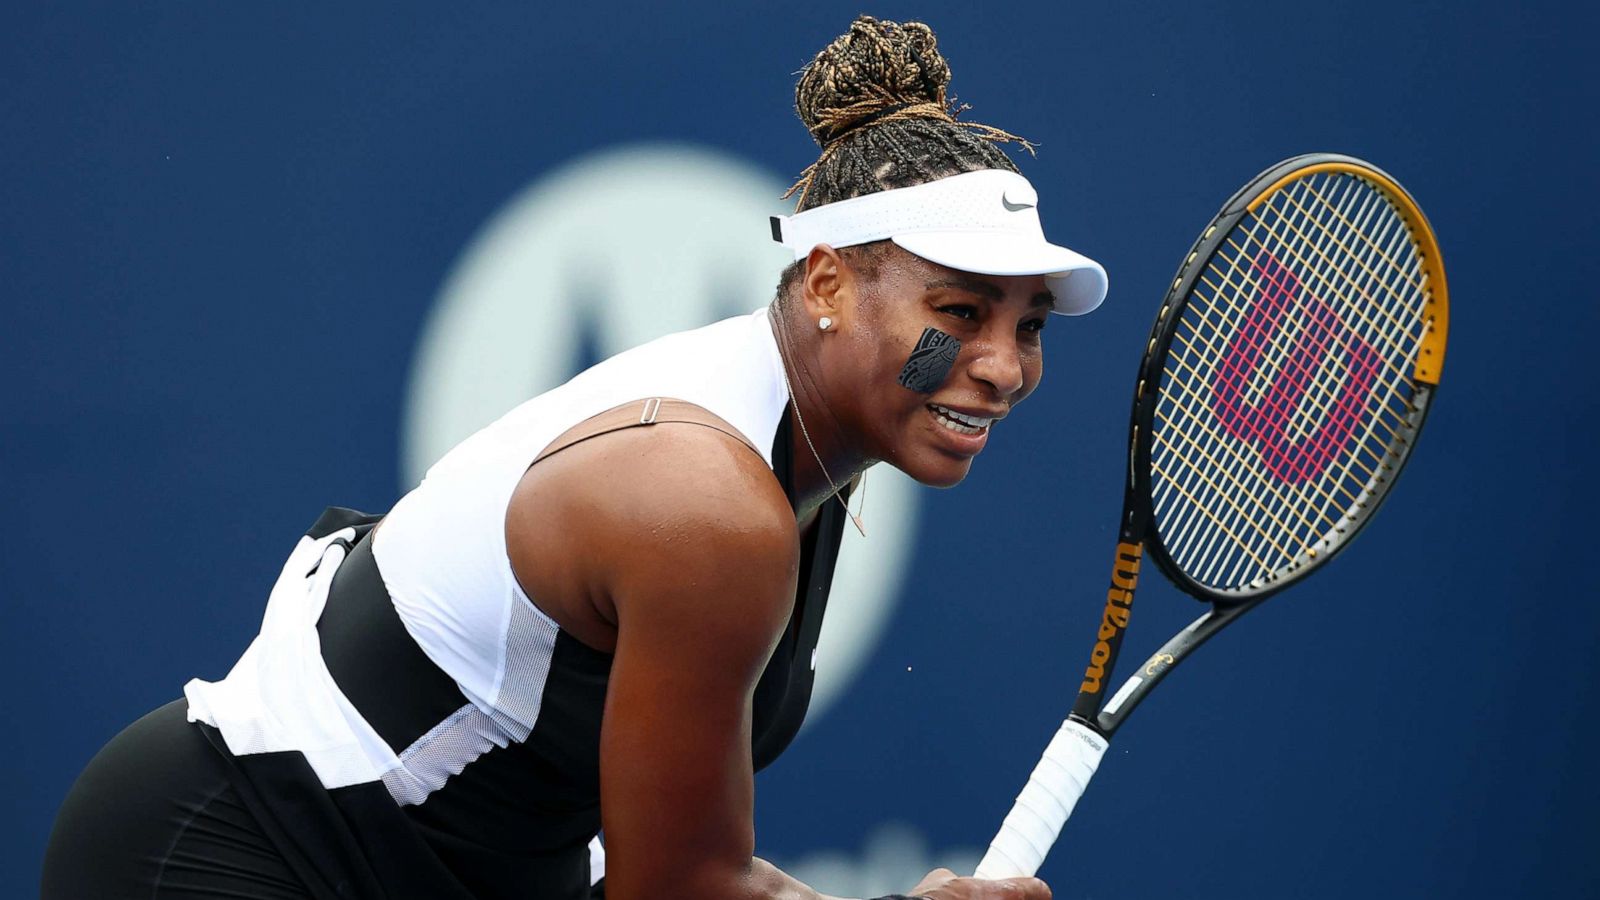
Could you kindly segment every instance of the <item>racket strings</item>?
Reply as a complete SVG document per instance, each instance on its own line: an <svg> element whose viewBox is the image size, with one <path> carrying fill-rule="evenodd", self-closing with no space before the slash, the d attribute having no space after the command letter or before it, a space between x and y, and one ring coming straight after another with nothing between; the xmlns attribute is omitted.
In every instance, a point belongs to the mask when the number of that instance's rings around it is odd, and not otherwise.
<svg viewBox="0 0 1600 900"><path fill-rule="evenodd" d="M1272 290L1272 285L1262 285L1262 296L1273 296L1266 292ZM1256 432L1247 437L1259 437L1259 429L1256 429ZM1281 280L1274 276L1274 279L1257 279L1260 280ZM1291 362L1293 362L1294 357L1290 357ZM1303 204L1300 208L1304 208ZM1290 224L1294 224L1292 220ZM1322 412L1326 412L1326 410L1322 410ZM1299 474L1298 470L1295 474ZM1280 472L1280 476L1282 476L1282 472ZM1378 246L1382 248L1382 245Z"/></svg>
<svg viewBox="0 0 1600 900"><path fill-rule="evenodd" d="M1285 529L1292 528L1287 522L1277 518L1277 507L1287 502L1287 494L1274 482L1254 477L1260 474L1254 468L1258 460L1247 454L1243 445L1237 442L1210 442L1211 432L1204 429L1203 422L1210 412L1194 405L1188 397L1162 398L1173 402L1157 408L1156 417L1169 428L1155 430L1152 435L1153 440L1167 447L1176 455L1188 451L1197 454L1201 459L1186 458L1182 461L1194 467L1188 475L1198 477L1202 469L1197 463L1203 462L1230 481L1226 489L1243 492L1246 501L1258 504ZM1178 364L1190 378L1201 378L1199 371L1181 359ZM1177 441L1167 434L1168 430L1176 433Z"/></svg>
<svg viewBox="0 0 1600 900"><path fill-rule="evenodd" d="M1404 279L1413 290L1425 290L1423 282L1410 278L1413 271L1420 277L1420 267L1414 256L1407 265L1392 263L1385 271L1374 271L1368 262L1374 252L1389 260L1389 254L1383 245L1365 234L1357 224L1349 221L1338 206L1329 201L1320 193L1307 188L1315 197L1369 246L1363 250L1350 248L1342 242L1334 232L1329 233L1345 258L1354 262L1396 303L1406 303L1408 299L1388 284L1388 278L1396 276ZM1272 236L1283 243L1299 263L1309 268L1324 290L1339 293L1346 301L1351 299L1344 283L1349 280L1344 271L1335 271L1336 281L1321 270L1324 265L1338 265L1323 247L1309 245L1320 259L1315 261L1306 258L1300 248L1291 243L1287 233L1275 230ZM1381 328L1372 318L1373 311L1389 320L1388 325L1404 327L1387 304L1350 303L1348 310L1371 326ZM1386 226L1387 231L1409 237L1409 231L1398 216L1392 216ZM1294 196L1295 191L1283 191L1280 195L1302 215L1310 218L1311 214ZM1292 218L1281 217L1278 224L1294 231L1296 237L1303 237Z"/></svg>
<svg viewBox="0 0 1600 900"><path fill-rule="evenodd" d="M1265 292L1271 289L1266 285L1262 285L1262 291L1264 291L1261 296L1273 296ZM1260 433L1258 428L1251 436L1245 436L1248 437L1257 437L1261 436L1261 431ZM1269 412L1275 412L1278 416L1282 416L1282 410L1269 410ZM1216 549L1216 543L1212 542L1214 543L1208 544L1208 549ZM1294 357L1291 356L1287 358L1290 359L1291 364L1293 364ZM1278 477L1283 477L1283 472L1277 472ZM1325 456L1326 454L1326 450L1323 450L1322 455ZM1228 532L1224 532L1224 536L1227 533L1232 533L1232 529ZM1293 474L1301 474L1301 472L1297 471ZM1215 538L1220 535L1213 535L1213 538ZM1239 562L1244 562L1241 558ZM1322 410L1322 412L1326 412L1326 410ZM1347 495L1350 493L1346 491ZM1237 242L1234 243L1237 245ZM1258 279L1258 281L1262 279ZM1317 249L1320 250L1320 248ZM1245 345L1248 346L1248 344Z"/></svg>
<svg viewBox="0 0 1600 900"><path fill-rule="evenodd" d="M1400 323L1390 315L1386 323L1376 323L1369 317L1362 316L1380 337L1379 343L1386 345L1393 351L1403 352L1407 357L1414 357L1414 348L1398 348L1392 331ZM1294 421L1289 423L1291 432L1298 432L1297 436L1303 436L1309 424L1318 422L1330 411L1310 404L1301 408ZM1274 349L1283 350L1294 338L1294 332L1279 331L1278 335L1280 344ZM1297 370L1296 374L1300 375L1305 366L1304 360L1288 355L1288 365ZM1330 289L1337 290L1338 285L1330 282L1322 272L1313 268L1313 274ZM1392 375L1405 376L1404 370L1383 358L1382 360ZM1235 283L1225 275L1224 279L1228 288L1234 291L1247 290L1247 285ZM1271 374L1259 366L1254 372L1255 378L1262 379ZM1207 279L1205 283L1216 291L1222 291L1222 287ZM1310 266L1315 265L1316 261L1302 258L1298 261ZM1334 395L1324 392L1314 392L1313 396L1329 397ZM1237 242L1231 242L1231 246L1243 250ZM1324 353L1328 348L1324 346L1317 349ZM1369 475L1373 473L1372 468L1367 469Z"/></svg>
<svg viewBox="0 0 1600 900"><path fill-rule="evenodd" d="M1336 265L1324 247L1310 245L1318 259L1307 258L1302 248L1294 245L1293 238L1304 238L1303 230L1291 220L1281 218L1275 223L1269 215L1256 218L1256 227L1248 237L1260 245L1266 245L1259 234L1264 230L1272 241L1286 250L1294 263L1309 272L1319 289L1349 302L1348 310L1374 330L1389 351L1409 352L1396 343L1390 330L1405 327L1386 306L1371 307L1353 300L1345 274L1338 270L1331 275L1325 271L1325 266ZM1364 227L1373 227L1373 214L1383 207L1381 197L1366 189L1361 190L1368 195L1369 208L1360 222L1351 222L1340 207L1322 198L1320 202L1328 206L1348 228L1354 229L1369 246L1364 255L1348 249L1349 258L1375 277L1380 275L1364 264L1373 253L1387 255L1386 248L1364 232ZM1381 239L1390 240L1409 235L1398 216L1391 216L1389 222L1383 224ZM1245 290L1247 285L1234 283L1213 262L1210 268L1228 281L1229 292ZM1234 260L1249 254L1246 244L1231 240L1227 242L1235 252ZM1393 301L1407 301L1381 280L1379 284ZM1388 327L1373 320L1372 309L1386 317ZM1405 371L1386 358L1397 375ZM1289 202L1295 201L1289 190L1282 193ZM1405 269L1396 267L1394 273L1405 275ZM1296 203L1297 211L1305 212L1305 207ZM1417 269L1415 258L1409 268Z"/></svg>
<svg viewBox="0 0 1600 900"><path fill-rule="evenodd" d="M1288 566L1335 530L1385 470L1390 449L1409 429L1411 372L1426 325L1421 311L1429 289L1410 229L1383 194L1362 180L1340 172L1301 177L1260 204L1231 230L1195 284L1170 344L1151 436L1151 473L1157 524L1169 554L1186 573L1208 586L1225 589L1253 584Z"/></svg>
<svg viewBox="0 0 1600 900"><path fill-rule="evenodd" d="M1256 479L1256 484L1265 485L1268 490L1265 496L1254 491L1250 492L1249 500L1257 504L1273 518L1276 525L1282 530L1290 527L1278 513L1278 506L1284 503L1284 494L1275 488L1273 481ZM1250 460L1236 448L1230 445L1222 445L1232 454L1226 473L1238 480L1238 469L1241 462L1248 466ZM1214 467L1219 462L1202 447L1189 429L1181 429L1180 433L1191 447L1198 447L1205 462ZM1192 421L1196 423L1204 421L1204 413L1192 407L1188 407L1180 411L1185 415L1174 420L1186 423ZM1210 309L1204 305L1203 297L1198 299L1201 304L1199 311L1202 317L1210 317ZM1336 525L1336 520L1324 514L1319 524L1326 526ZM1187 366L1183 354L1177 354L1172 358L1181 366ZM1340 490L1347 500L1355 500L1356 496L1340 486ZM1254 486L1247 480L1242 483L1245 487ZM1228 278L1228 273L1217 270L1224 278ZM1185 342L1181 334L1176 337L1179 342ZM1281 552L1282 545L1272 541ZM1279 337L1280 348L1284 346L1282 337ZM1158 432L1155 436L1160 441L1163 436ZM1190 303L1195 303L1197 298L1192 298ZM1191 374L1198 377L1190 368ZM1263 532L1263 538L1269 537ZM1214 521L1215 517L1207 517ZM1212 281L1211 286L1217 286ZM1277 501L1275 503L1263 501Z"/></svg>
<svg viewBox="0 0 1600 900"><path fill-rule="evenodd" d="M1312 245L1320 260L1311 260L1299 255L1293 244L1287 244L1299 260L1324 287L1346 301L1345 310L1352 312L1370 328L1368 333L1378 338L1373 343L1388 346L1391 354L1378 356L1387 367L1389 375L1402 381L1409 396L1411 366L1414 362L1421 332L1397 333L1406 326L1393 314L1390 305L1364 303L1340 289L1341 285L1324 275L1323 264L1334 264L1320 247ZM1420 304L1425 298L1424 285L1409 275L1420 271L1416 257L1412 255L1407 259L1408 265L1393 264L1391 274L1406 278L1418 293L1404 297L1380 280L1379 286L1385 289L1393 303L1408 304L1412 309L1420 310ZM1353 259L1372 276L1378 276L1366 262L1372 252L1380 253L1386 260L1393 260L1392 246L1369 240L1364 232L1357 228L1354 233L1369 241L1370 249L1364 254L1351 251ZM1398 216L1391 215L1385 230L1390 241L1410 242L1410 233ZM1354 227L1338 206L1326 202L1325 198L1321 201L1342 221ZM1305 209L1292 191L1283 193L1284 198L1301 210ZM1374 308L1382 314L1384 321L1377 321L1367 313ZM1397 356L1405 361L1404 367L1390 363L1389 356ZM1404 418L1396 416L1396 424L1404 423ZM1400 344L1405 337L1411 339L1408 345ZM1332 235L1336 241L1340 232L1333 230ZM1275 232L1273 236L1283 239L1284 235ZM1311 408L1307 406L1306 411L1309 418ZM1324 413L1328 410L1318 409L1316 413ZM1395 436L1392 430L1386 437ZM1368 475L1375 473L1369 468Z"/></svg>
<svg viewBox="0 0 1600 900"><path fill-rule="evenodd" d="M1414 256L1397 259L1395 255L1385 250L1381 241L1373 240L1360 227L1355 225L1336 204L1329 202L1325 194L1308 180L1297 185L1297 190L1281 192L1281 198L1308 216L1314 217L1314 213L1308 210L1303 202L1307 194L1325 207L1327 213L1337 219L1345 226L1350 229L1349 233L1368 245L1368 249L1377 252L1384 267L1383 273L1375 271L1366 259L1336 237L1334 242L1371 276L1382 279L1394 274L1412 273L1405 278L1409 286L1421 290L1424 286L1422 272ZM1405 228L1403 220L1396 214L1389 223L1393 227ZM1379 306L1378 311L1387 313L1391 310ZM1342 185L1342 189L1348 191L1352 189L1349 185Z"/></svg>

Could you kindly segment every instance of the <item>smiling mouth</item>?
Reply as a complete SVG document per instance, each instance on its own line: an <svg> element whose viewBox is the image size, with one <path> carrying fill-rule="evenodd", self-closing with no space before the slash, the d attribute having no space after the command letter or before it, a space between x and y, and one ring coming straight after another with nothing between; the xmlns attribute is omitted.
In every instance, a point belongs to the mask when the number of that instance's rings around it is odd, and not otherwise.
<svg viewBox="0 0 1600 900"><path fill-rule="evenodd" d="M961 434L976 435L985 433L995 419L966 415L936 404L927 404L926 408L931 412L936 422L948 430Z"/></svg>

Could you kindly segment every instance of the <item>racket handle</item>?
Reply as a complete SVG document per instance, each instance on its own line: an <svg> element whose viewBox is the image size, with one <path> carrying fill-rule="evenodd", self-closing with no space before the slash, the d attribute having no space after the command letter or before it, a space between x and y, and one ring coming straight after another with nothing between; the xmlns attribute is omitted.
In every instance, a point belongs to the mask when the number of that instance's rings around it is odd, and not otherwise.
<svg viewBox="0 0 1600 900"><path fill-rule="evenodd" d="M975 872L976 877L988 879L1035 875L1037 871L1095 772L1107 746L1107 739L1080 722L1068 718L1062 725L1046 749Z"/></svg>

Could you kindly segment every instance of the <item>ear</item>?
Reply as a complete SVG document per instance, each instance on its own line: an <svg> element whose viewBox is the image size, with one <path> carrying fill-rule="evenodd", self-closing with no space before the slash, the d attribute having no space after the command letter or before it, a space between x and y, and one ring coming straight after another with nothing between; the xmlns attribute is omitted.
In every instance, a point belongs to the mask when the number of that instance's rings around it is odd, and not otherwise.
<svg viewBox="0 0 1600 900"><path fill-rule="evenodd" d="M843 320L842 313L854 305L858 276L836 249L823 243L813 248L807 258L807 267L801 283L801 295L808 317L815 321L826 315L838 323Z"/></svg>

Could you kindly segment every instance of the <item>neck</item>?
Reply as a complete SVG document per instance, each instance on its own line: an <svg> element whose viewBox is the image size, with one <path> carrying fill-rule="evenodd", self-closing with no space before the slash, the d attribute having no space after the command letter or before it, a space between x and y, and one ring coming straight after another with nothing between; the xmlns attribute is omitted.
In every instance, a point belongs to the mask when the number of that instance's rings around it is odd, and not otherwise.
<svg viewBox="0 0 1600 900"><path fill-rule="evenodd" d="M825 396L817 366L822 335L815 327L805 329L802 317L790 314L782 303L773 303L769 316L785 370L790 397L791 451L797 520L808 521L825 502L832 502L836 489L842 491L848 483L872 464L834 414Z"/></svg>

